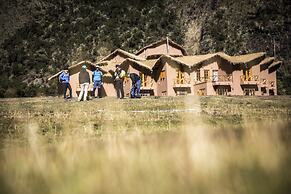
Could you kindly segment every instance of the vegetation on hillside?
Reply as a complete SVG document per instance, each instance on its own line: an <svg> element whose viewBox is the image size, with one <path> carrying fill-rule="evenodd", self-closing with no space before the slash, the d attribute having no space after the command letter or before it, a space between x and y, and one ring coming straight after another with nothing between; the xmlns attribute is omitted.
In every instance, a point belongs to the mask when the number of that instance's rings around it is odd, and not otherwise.
<svg viewBox="0 0 291 194"><path fill-rule="evenodd" d="M239 54L258 51L265 51L270 55L274 55L285 63L278 73L280 94L291 94L290 36L291 16L290 2L286 0L275 1L269 0L250 0L241 2L233 0L184 0L180 1L168 0L153 0L149 1L135 0L129 0L121 1L117 0L95 1L82 0L78 1L68 0L51 1L47 0L9 0L0 3L0 34L0 97L23 96L32 96L46 94L53 94L57 92L55 85L48 83L47 78L61 69L67 64L85 59L96 61L118 47L133 53L144 46L167 36L184 46L192 54L213 52L222 50L229 54Z"/></svg>

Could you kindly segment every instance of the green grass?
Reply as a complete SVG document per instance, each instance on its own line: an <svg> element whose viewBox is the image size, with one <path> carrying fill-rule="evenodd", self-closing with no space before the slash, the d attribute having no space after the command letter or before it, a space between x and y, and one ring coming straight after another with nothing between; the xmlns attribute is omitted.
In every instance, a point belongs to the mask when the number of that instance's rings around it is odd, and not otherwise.
<svg viewBox="0 0 291 194"><path fill-rule="evenodd" d="M105 193L244 193L286 193L290 192L291 172L290 164L291 160L290 150L291 128L290 116L291 104L290 97L274 97L264 98L242 97L204 97L198 98L190 97L145 98L136 100L108 98L93 100L88 102L64 101L59 98L39 98L3 99L0 103L0 128L1 132L0 141L0 193Z"/></svg>

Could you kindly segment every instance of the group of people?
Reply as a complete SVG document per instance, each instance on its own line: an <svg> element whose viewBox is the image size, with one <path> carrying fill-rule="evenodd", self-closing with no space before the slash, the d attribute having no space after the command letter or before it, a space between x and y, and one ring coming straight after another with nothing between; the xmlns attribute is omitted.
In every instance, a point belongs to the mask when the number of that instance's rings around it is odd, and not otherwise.
<svg viewBox="0 0 291 194"><path fill-rule="evenodd" d="M115 86L117 93L117 98L123 99L124 97L123 80L124 82L125 77L131 78L132 84L130 95L131 98L141 98L140 92L141 84L141 80L140 76L135 73L130 73L126 74L126 72L122 69L121 69L120 65L116 65L116 69L114 74L114 78Z"/></svg>
<svg viewBox="0 0 291 194"><path fill-rule="evenodd" d="M133 98L139 98L141 97L140 92L141 84L141 80L140 76L135 73L127 73L122 69L121 68L119 64L117 64L116 67L114 74L114 81L115 87L117 94L117 98L122 99L124 98L124 90L123 86L124 80L127 77L131 79L132 83L132 85L130 93L130 97ZM79 74L79 78L80 92L78 97L78 101L82 101L80 100L86 101L88 96L88 91L91 79L90 78L89 72L87 70L87 66L83 65L81 70ZM92 74L93 88L93 89L91 93L91 98L101 98L101 90L103 83L103 74L98 65L97 64L96 69ZM68 99L72 98L72 89L70 83L70 75L68 69L65 69L59 76L59 82L62 84L63 92L64 99ZM69 95L67 98L67 90L69 90ZM96 91L97 89L97 96L95 96Z"/></svg>

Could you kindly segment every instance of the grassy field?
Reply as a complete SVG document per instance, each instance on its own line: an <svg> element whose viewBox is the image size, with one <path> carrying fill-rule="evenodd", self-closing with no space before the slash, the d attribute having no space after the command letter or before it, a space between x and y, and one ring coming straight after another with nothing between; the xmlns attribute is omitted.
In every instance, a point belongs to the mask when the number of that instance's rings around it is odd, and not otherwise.
<svg viewBox="0 0 291 194"><path fill-rule="evenodd" d="M268 98L246 97L187 97L147 98L132 100L128 99L120 100L113 98L98 99L87 102L65 101L59 98L41 98L5 99L0 101L0 193L22 193L35 194L44 193L57 194L92 193L113 194L120 193L124 194L181 193L213 193L217 194L262 193L291 193L291 143L291 97L272 97Z"/></svg>

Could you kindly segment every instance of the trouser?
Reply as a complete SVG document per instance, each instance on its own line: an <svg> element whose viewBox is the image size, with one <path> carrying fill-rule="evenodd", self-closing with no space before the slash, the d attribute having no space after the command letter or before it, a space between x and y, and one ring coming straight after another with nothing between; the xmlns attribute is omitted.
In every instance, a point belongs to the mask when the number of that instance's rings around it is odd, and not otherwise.
<svg viewBox="0 0 291 194"><path fill-rule="evenodd" d="M67 94L67 89L69 89L69 96L71 99L72 95L72 89L70 83L62 83L63 91L63 95L66 100L67 97L66 92Z"/></svg>
<svg viewBox="0 0 291 194"><path fill-rule="evenodd" d="M102 82L100 81L94 81L93 90L91 94L92 97L95 97L95 92L97 88L97 96L100 97L101 97L101 92L100 91L102 84Z"/></svg>
<svg viewBox="0 0 291 194"><path fill-rule="evenodd" d="M132 85L131 92L131 96L132 98L139 97L140 97L140 90L141 84L141 80L139 80L134 84Z"/></svg>
<svg viewBox="0 0 291 194"><path fill-rule="evenodd" d="M87 100L87 96L89 85L89 83L82 83L84 84L80 84L81 89L78 99L78 101L81 101L82 99L83 96L83 101L86 101Z"/></svg>
<svg viewBox="0 0 291 194"><path fill-rule="evenodd" d="M124 98L124 93L123 84L123 80L119 79L120 80L116 80L115 85L117 93L117 98Z"/></svg>

